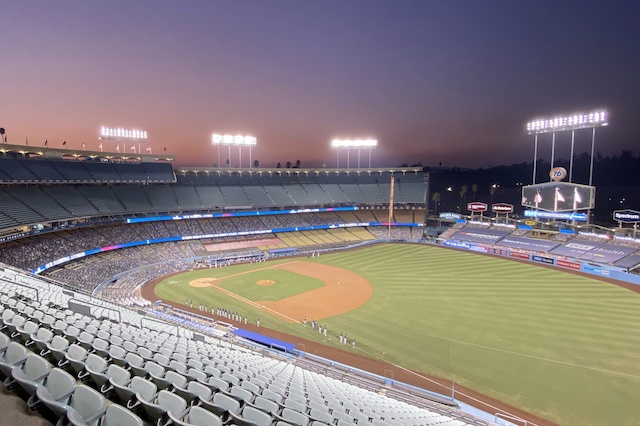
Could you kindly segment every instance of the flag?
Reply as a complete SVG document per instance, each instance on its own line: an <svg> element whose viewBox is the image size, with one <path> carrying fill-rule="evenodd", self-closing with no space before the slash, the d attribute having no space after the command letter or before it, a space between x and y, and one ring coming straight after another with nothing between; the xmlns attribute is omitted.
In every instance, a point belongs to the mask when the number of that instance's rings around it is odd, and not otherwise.
<svg viewBox="0 0 640 426"><path fill-rule="evenodd" d="M556 188L556 201L565 202L565 198L562 195L559 190L559 188Z"/></svg>
<svg viewBox="0 0 640 426"><path fill-rule="evenodd" d="M103 144L101 143L100 143L99 148L102 152L103 146Z"/></svg>
<svg viewBox="0 0 640 426"><path fill-rule="evenodd" d="M119 143L116 147L116 150L119 154Z"/></svg>
<svg viewBox="0 0 640 426"><path fill-rule="evenodd" d="M574 189L574 200L578 203L582 203L582 199L578 191L578 189L576 186Z"/></svg>
<svg viewBox="0 0 640 426"><path fill-rule="evenodd" d="M135 151L135 146L133 146L132 145L131 150Z"/></svg>
<svg viewBox="0 0 640 426"><path fill-rule="evenodd" d="M85 144L83 141L82 145L83 151L85 148Z"/></svg>
<svg viewBox="0 0 640 426"><path fill-rule="evenodd" d="M538 203L542 202L542 198L540 193L538 191L534 198L534 202L537 204L540 204Z"/></svg>
<svg viewBox="0 0 640 426"><path fill-rule="evenodd" d="M146 152L147 151L151 153L151 147L147 147L149 148L146 148Z"/></svg>
<svg viewBox="0 0 640 426"><path fill-rule="evenodd" d="M62 145L65 146L66 146L67 142L65 141L67 140L63 141Z"/></svg>
<svg viewBox="0 0 640 426"><path fill-rule="evenodd" d="M48 139L46 139L45 142L44 146L47 147L48 145Z"/></svg>

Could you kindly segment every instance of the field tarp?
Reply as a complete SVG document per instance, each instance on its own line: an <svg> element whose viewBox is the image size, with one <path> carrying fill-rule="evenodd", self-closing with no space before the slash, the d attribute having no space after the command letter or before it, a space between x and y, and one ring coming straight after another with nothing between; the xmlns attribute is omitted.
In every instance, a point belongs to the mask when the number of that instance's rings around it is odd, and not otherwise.
<svg viewBox="0 0 640 426"><path fill-rule="evenodd" d="M466 227L457 232L449 238L454 240L479 243L493 244L510 233L510 230L501 230L477 228L470 228Z"/></svg>
<svg viewBox="0 0 640 426"><path fill-rule="evenodd" d="M607 264L612 264L617 261L630 254L634 253L638 249L630 247L614 245L589 241L577 241L575 240L557 247L550 252L554 254L581 259L584 260Z"/></svg>
<svg viewBox="0 0 640 426"><path fill-rule="evenodd" d="M506 247L521 249L540 252L548 252L559 245L561 244L556 241L541 240L537 239L523 237L511 236L507 236L495 244Z"/></svg>

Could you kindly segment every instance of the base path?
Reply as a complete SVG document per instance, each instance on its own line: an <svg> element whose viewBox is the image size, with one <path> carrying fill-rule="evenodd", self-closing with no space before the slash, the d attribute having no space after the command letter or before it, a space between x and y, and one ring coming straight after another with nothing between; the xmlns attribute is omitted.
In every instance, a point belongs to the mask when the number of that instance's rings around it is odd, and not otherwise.
<svg viewBox="0 0 640 426"><path fill-rule="evenodd" d="M269 309L300 321L306 316L309 321L322 319L342 314L353 310L363 305L371 298L373 290L369 282L361 276L351 271L329 265L299 261L295 261L271 267L275 269L284 270L323 281L325 286L277 301L258 301L257 303Z"/></svg>

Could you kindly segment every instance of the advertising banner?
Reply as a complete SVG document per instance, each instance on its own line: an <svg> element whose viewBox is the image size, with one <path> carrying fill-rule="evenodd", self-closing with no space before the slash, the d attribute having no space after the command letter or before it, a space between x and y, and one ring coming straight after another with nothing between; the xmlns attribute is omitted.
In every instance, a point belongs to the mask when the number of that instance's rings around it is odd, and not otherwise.
<svg viewBox="0 0 640 426"><path fill-rule="evenodd" d="M531 258L531 260L536 262L552 265L554 264L554 259L552 258L536 255L532 255Z"/></svg>
<svg viewBox="0 0 640 426"><path fill-rule="evenodd" d="M515 258L529 260L529 254L521 252L514 251L510 251L510 257L514 257Z"/></svg>
<svg viewBox="0 0 640 426"><path fill-rule="evenodd" d="M640 222L640 211L631 210L627 209L628 210L617 210L613 212L613 219L619 222L626 223L636 223Z"/></svg>
<svg viewBox="0 0 640 426"><path fill-rule="evenodd" d="M579 263L559 259L556 261L556 265L567 268L575 270L580 271L581 267L581 264Z"/></svg>

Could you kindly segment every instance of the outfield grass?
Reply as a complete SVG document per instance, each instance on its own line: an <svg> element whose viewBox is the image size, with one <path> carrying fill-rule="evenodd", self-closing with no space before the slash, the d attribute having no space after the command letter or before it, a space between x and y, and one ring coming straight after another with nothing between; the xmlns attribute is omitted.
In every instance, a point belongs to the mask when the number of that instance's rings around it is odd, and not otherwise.
<svg viewBox="0 0 640 426"><path fill-rule="evenodd" d="M417 371L448 378L495 398L564 425L636 425L640 416L640 405L635 402L640 388L640 295L619 287L570 273L507 260L429 246L407 245L379 245L358 250L324 255L319 258L299 260L329 264L357 272L370 281L375 290L369 302L354 311L322 321L334 337L343 332L358 339L358 350ZM241 303L212 289L195 289L184 285L190 279L187 274L169 278L182 283L163 284L158 288L159 296L183 303L185 298L206 298L210 305L221 304L254 318L260 317L265 326L321 342L324 338L297 324L290 324ZM213 270L219 277L258 268L266 264L256 264Z"/></svg>

